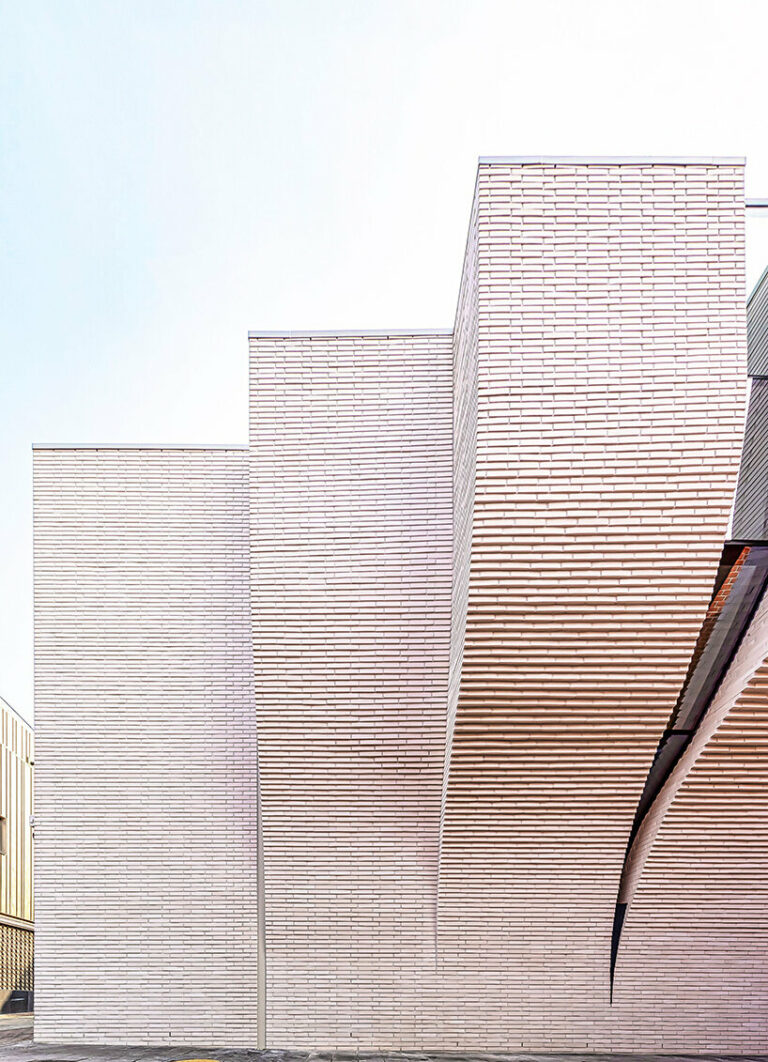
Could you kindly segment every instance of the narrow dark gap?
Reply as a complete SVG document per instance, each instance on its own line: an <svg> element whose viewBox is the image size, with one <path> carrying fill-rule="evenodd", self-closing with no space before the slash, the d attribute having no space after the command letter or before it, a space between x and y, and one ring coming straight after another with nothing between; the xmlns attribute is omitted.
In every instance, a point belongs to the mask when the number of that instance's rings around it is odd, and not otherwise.
<svg viewBox="0 0 768 1062"><path fill-rule="evenodd" d="M614 982L620 942L629 903L626 893L629 859L640 828L664 786L698 729L739 648L768 584L768 541L742 541L727 541L722 553L709 607L701 628L683 687L655 753L638 805L628 839L615 907L611 942L609 999L613 1002Z"/></svg>

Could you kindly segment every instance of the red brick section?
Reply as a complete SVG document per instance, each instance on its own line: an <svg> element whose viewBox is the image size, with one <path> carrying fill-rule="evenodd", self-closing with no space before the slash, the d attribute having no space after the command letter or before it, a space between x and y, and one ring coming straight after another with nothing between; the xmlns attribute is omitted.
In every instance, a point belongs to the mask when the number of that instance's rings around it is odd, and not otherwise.
<svg viewBox="0 0 768 1062"><path fill-rule="evenodd" d="M729 596L741 568L750 552L749 547L744 547L737 558L711 602L701 628L685 681L679 699L681 699L692 677L702 653L713 630L718 617ZM670 724L674 724L674 712Z"/></svg>

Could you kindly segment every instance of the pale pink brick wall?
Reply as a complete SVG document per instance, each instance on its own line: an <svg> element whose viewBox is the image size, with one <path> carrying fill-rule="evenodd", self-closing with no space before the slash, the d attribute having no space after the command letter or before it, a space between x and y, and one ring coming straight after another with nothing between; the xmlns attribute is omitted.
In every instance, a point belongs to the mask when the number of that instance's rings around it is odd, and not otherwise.
<svg viewBox="0 0 768 1062"><path fill-rule="evenodd" d="M740 165L491 164L480 169L454 334L260 337L251 340L251 455L229 459L38 456L38 679L45 757L44 806L76 760L72 745L45 745L45 724L68 735L82 722L84 761L64 793L64 814L86 814L70 849L60 853L42 827L43 971L40 1029L75 1037L71 964L91 959L65 918L74 896L54 901L59 864L83 897L102 888L93 847L101 844L99 726L121 738L122 770L156 726L182 718L161 683L182 691L192 729L170 747L198 764L207 697L225 705L229 743L241 753L210 813L213 825L225 804L235 816L220 843L236 853L227 888L240 890L227 931L216 882L186 874L168 901L169 926L132 906L150 943L148 973L122 984L108 960L104 999L96 1000L84 1038L136 1039L137 999L151 1001L140 1022L148 1043L172 1016L172 1037L256 1045L254 717L242 614L247 586L246 483L250 484L250 596L264 842L267 1042L271 1047L658 1049L753 1048L763 982L740 1012L748 960L723 965L720 1003L708 1012L695 993L701 970L729 947L747 957L748 937L736 923L748 905L749 877L712 938L697 930L689 962L664 927L704 899L685 899L690 855L677 866L662 843L632 909L617 973L617 1006L608 1007L610 928L627 838L652 754L677 696L712 588L735 481L743 420L744 362L743 191ZM190 672L181 667L167 623L218 633ZM107 896L133 898L144 878L160 897L156 868L126 861ZM760 772L762 688L756 689L747 756L739 770ZM707 781L679 819L689 852L706 814ZM228 993L189 1017L210 958ZM102 631L130 633L127 652L102 659ZM200 947L204 968L171 947L178 928ZM200 888L214 915L191 929L191 896ZM134 639L146 594L151 652L140 654ZM727 843L713 839L714 878L726 881ZM118 858L126 822L106 830L107 861ZM98 949L128 940L127 922L116 920ZM165 997L152 994L169 958L178 960ZM168 813L173 829L191 826L172 792ZM234 953L239 964L235 989L217 962ZM744 774L723 788L736 809ZM141 767L162 789L159 757ZM753 837L766 837L760 809L752 815ZM106 543L116 568L92 562ZM237 647L223 668L218 637ZM660 904L663 877L671 866L673 887ZM76 621L77 653L66 624ZM148 794L137 773L136 800ZM127 571L129 598L117 592Z"/></svg>
<svg viewBox="0 0 768 1062"><path fill-rule="evenodd" d="M436 965L430 964L435 775L396 800L386 796L393 755L407 770L410 750L434 766L446 689L410 733L379 712L375 730L356 706L362 696L378 704L391 682L388 610L369 627L368 596L392 589L373 585L364 563L370 545L366 506L381 504L368 486L369 465L353 478L355 455L374 455L382 426L402 430L374 338L254 340L252 387L254 554L254 616L259 686L268 691L260 706L266 873L268 1044L275 1046L627 1048L660 1046L665 1030L650 1028L642 999L621 1024L608 1004L610 929L627 836L653 751L677 696L710 594L729 512L743 421L743 202L739 166L493 166L480 167L454 338L454 565L451 676L462 679L452 748L452 685L447 686L448 769L439 875ZM444 668L445 634L420 650ZM361 785L354 747L363 748L372 772ZM370 636L382 645L374 676L365 649ZM413 530L409 508L397 521L403 547ZM411 598L391 615L395 626L419 603ZM362 564L350 571L347 551L362 543ZM404 701L421 694L418 685L402 690ZM417 844L404 825L424 829ZM460 625L468 601L466 647Z"/></svg>
<svg viewBox="0 0 768 1062"><path fill-rule="evenodd" d="M608 1008L610 936L617 886L632 819L653 752L676 699L712 587L732 499L743 423L744 373L743 189L740 166L547 165L481 165L478 183L478 398L477 467L466 641L443 824L439 918L440 972L449 988L456 970L462 982L443 1035L464 1046L591 1049L610 1046L648 1049L662 1045L665 1032L636 997L638 1023ZM695 1047L702 1018L695 1007L673 1017ZM643 956L646 972L655 955L650 938Z"/></svg>
<svg viewBox="0 0 768 1062"><path fill-rule="evenodd" d="M636 889L627 915L617 967L615 998L616 1021L658 1023L664 1049L685 1050L693 1043L700 1052L764 1052L768 1030L768 965L764 956L768 937L768 601L763 600L737 654L700 727L638 834Z"/></svg>
<svg viewBox="0 0 768 1062"><path fill-rule="evenodd" d="M478 328L478 202L476 194L473 199L453 336L453 572L449 685L448 690L446 741L441 809L441 832L461 672L466 624L475 482L478 384L477 348Z"/></svg>
<svg viewBox="0 0 768 1062"><path fill-rule="evenodd" d="M437 859L449 658L451 574L451 334L441 335L254 338L251 342L252 589L266 902L267 1042L271 1047L414 1043L425 985L433 973Z"/></svg>
<svg viewBox="0 0 768 1062"><path fill-rule="evenodd" d="M243 450L109 449L37 449L34 456L35 496L36 893L37 897L35 1036L45 1043L207 1044L256 1043L256 734L254 725L249 597L247 455Z"/></svg>

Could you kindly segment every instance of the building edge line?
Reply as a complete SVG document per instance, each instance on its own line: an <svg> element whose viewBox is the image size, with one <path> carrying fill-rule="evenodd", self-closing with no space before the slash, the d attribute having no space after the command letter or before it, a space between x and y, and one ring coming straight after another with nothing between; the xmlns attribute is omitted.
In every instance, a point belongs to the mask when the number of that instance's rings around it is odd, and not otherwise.
<svg viewBox="0 0 768 1062"><path fill-rule="evenodd" d="M663 156L591 155L489 155L478 157L478 165L510 164L527 165L703 165L741 166L746 165L746 156Z"/></svg>
<svg viewBox="0 0 768 1062"><path fill-rule="evenodd" d="M84 443L44 444L32 443L32 451L47 450L122 450L155 451L246 451L250 448L247 443L229 444L169 444L111 443Z"/></svg>
<svg viewBox="0 0 768 1062"><path fill-rule="evenodd" d="M435 328L431 329L355 329L341 330L337 329L323 330L319 329L311 330L248 330L248 339L275 339L326 338L405 338L415 336L440 336L449 337L453 335L453 328Z"/></svg>

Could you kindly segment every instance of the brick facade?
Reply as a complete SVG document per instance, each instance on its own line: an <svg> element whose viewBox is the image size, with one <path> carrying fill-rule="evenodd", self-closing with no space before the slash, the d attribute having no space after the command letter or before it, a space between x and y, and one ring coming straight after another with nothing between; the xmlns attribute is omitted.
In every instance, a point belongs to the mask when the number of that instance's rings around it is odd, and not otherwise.
<svg viewBox="0 0 768 1062"><path fill-rule="evenodd" d="M441 332L251 334L249 447L246 451L45 450L36 453L36 621L40 747L40 1038L317 1048L754 1050L767 1031L768 989L760 947L768 836L760 792L764 770L764 612L758 613L701 730L646 822L648 845L632 889L610 1004L611 929L630 833L654 752L681 691L708 607L727 531L742 441L746 375L743 172L737 161L493 160L479 166L455 325ZM56 839L52 823L62 812L72 823L71 845ZM69 1009L85 983L91 1005L86 1017ZM692 866L706 837L706 860Z"/></svg>

